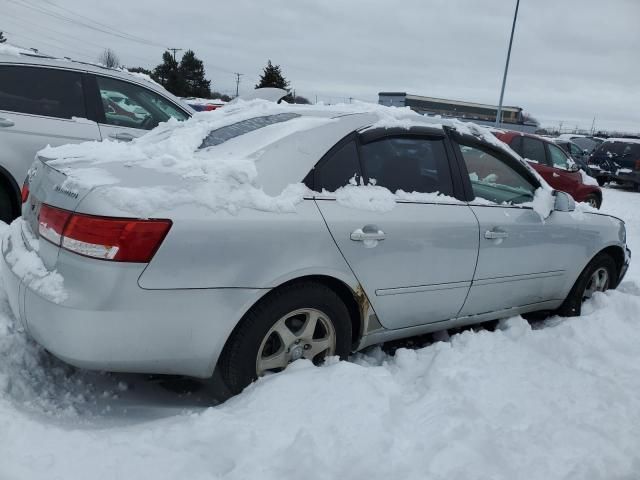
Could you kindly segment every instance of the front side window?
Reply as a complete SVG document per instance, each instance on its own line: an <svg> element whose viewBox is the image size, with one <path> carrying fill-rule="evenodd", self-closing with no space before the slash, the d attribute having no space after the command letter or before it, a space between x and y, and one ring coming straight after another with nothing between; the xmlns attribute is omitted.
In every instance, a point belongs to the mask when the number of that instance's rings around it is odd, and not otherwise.
<svg viewBox="0 0 640 480"><path fill-rule="evenodd" d="M526 159L530 159L542 164L546 164L546 158L545 154L544 143L537 139L524 136L521 138L522 144L522 152L521 156Z"/></svg>
<svg viewBox="0 0 640 480"><path fill-rule="evenodd" d="M187 114L156 93L143 87L123 81L105 77L98 76L97 81L104 113L104 123L110 125L149 130L157 126L160 122L164 122L172 118L179 120L184 120L188 118Z"/></svg>
<svg viewBox="0 0 640 480"><path fill-rule="evenodd" d="M552 144L548 144L549 152L551 161L553 166L561 169L568 170L569 165L568 164L568 159L565 153L558 147Z"/></svg>
<svg viewBox="0 0 640 480"><path fill-rule="evenodd" d="M70 119L74 117L86 118L86 113L81 74L77 72L47 68L18 66L0 66L0 110L51 117Z"/></svg>
<svg viewBox="0 0 640 480"><path fill-rule="evenodd" d="M517 204L532 201L536 187L526 178L503 160L485 151L475 147L460 145L461 152L467 169L475 197L499 204Z"/></svg>
<svg viewBox="0 0 640 480"><path fill-rule="evenodd" d="M366 144L361 147L361 160L364 172L371 183L385 187L394 193L399 190L406 192L432 193L436 192L447 195L452 195L453 191L449 165L443 140L400 136L387 138Z"/></svg>
<svg viewBox="0 0 640 480"><path fill-rule="evenodd" d="M578 157L582 156L583 153L581 149L577 145L573 143L569 143L570 154L574 156Z"/></svg>

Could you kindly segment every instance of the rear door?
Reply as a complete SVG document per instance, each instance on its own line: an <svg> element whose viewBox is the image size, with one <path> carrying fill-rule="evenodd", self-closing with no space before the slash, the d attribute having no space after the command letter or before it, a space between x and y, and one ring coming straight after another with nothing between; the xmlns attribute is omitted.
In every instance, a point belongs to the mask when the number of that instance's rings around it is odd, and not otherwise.
<svg viewBox="0 0 640 480"><path fill-rule="evenodd" d="M98 114L99 127L103 138L121 141L130 141L142 135L162 122L165 122L171 118L182 120L189 118L188 114L175 103L153 91L138 84L110 77L100 75L96 75L91 77L94 83Z"/></svg>
<svg viewBox="0 0 640 480"><path fill-rule="evenodd" d="M480 246L476 271L470 293L459 316L467 316L500 311L519 306L532 305L559 298L571 260L574 256L575 228L571 222L566 223L562 216L553 214L544 220L531 206L538 182L530 172L515 159L473 139L460 137L459 153L467 171L473 198L470 205L479 222L480 230Z"/></svg>
<svg viewBox="0 0 640 480"><path fill-rule="evenodd" d="M473 276L478 250L478 224L469 206L453 198L437 200L436 196L402 195L395 199L389 191L454 194L449 158L452 154L443 135L381 135L371 132L363 137L347 139L320 162L314 173L314 188L324 193L316 198L316 202L338 247L364 289L381 322L386 328L395 329L454 318L464 303ZM354 182L376 182L376 186L343 187L350 179ZM362 164L358 163L358 151Z"/></svg>
<svg viewBox="0 0 640 480"><path fill-rule="evenodd" d="M37 151L48 145L54 146L91 140L100 140L100 133L96 122L88 119L82 72L44 67L6 64L0 66L0 165L11 174L20 186L24 180L28 169L33 162Z"/></svg>

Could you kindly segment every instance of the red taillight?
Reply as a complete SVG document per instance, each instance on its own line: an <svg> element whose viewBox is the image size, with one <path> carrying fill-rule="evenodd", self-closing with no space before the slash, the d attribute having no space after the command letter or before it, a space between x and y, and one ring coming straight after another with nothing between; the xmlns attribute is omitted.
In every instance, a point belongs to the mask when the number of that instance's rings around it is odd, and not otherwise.
<svg viewBox="0 0 640 480"><path fill-rule="evenodd" d="M635 163L635 170L640 170L640 160L636 160Z"/></svg>
<svg viewBox="0 0 640 480"><path fill-rule="evenodd" d="M29 196L29 185L28 180L27 178L23 184L21 191L21 198L22 204L26 202Z"/></svg>
<svg viewBox="0 0 640 480"><path fill-rule="evenodd" d="M144 220L106 217L78 214L59 209L43 204L39 216L40 234L49 240L65 249L82 255L105 260L146 263L150 261L166 235L172 224L170 220ZM62 229L54 228L50 225L58 225L62 222ZM56 237L50 231L62 232Z"/></svg>
<svg viewBox="0 0 640 480"><path fill-rule="evenodd" d="M71 212L64 210L55 208L45 204L42 204L38 217L38 225L39 235L57 245L61 245L61 241L64 229L71 215Z"/></svg>

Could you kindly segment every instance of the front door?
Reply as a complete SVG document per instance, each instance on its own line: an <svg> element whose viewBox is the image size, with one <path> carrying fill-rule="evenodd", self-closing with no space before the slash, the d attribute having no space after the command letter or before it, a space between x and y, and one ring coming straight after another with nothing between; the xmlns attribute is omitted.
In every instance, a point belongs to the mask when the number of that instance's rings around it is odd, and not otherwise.
<svg viewBox="0 0 640 480"><path fill-rule="evenodd" d="M100 96L98 117L100 130L103 139L109 138L113 140L124 141L130 141L142 135L159 124L173 118L184 120L189 116L172 103L155 92L136 84L105 76L95 76L98 92Z"/></svg>
<svg viewBox="0 0 640 480"><path fill-rule="evenodd" d="M491 150L479 144L468 142L459 146L475 198L470 204L480 226L480 244L477 267L468 298L459 316L476 315L555 300L563 290L570 261L574 257L572 245L575 241L575 225L558 215L547 216L549 212L541 212L545 205L540 196L535 200L541 204L538 212L532 207L538 186L536 179L515 159Z"/></svg>
<svg viewBox="0 0 640 480"><path fill-rule="evenodd" d="M451 175L443 137L398 136L382 138L360 146L360 157L363 173L358 172L358 150L354 141L348 142L316 170L316 190L325 190L324 194L317 197L316 202L336 243L367 295L383 326L391 330L454 318L462 306L469 290L477 258L478 244L478 224L470 208L454 198L438 196L435 191L452 195ZM351 176L356 182L363 174L365 182L377 185L343 187L332 193L325 191L347 183ZM342 182L336 183L336 172L341 172Z"/></svg>

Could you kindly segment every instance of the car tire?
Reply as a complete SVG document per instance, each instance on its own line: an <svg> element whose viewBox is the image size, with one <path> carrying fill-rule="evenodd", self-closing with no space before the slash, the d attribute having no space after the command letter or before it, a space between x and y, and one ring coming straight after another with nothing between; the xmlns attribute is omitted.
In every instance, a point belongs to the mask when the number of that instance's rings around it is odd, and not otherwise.
<svg viewBox="0 0 640 480"><path fill-rule="evenodd" d="M581 273L566 299L557 312L560 316L568 317L579 316L581 313L581 308L584 301L597 291L605 291L617 282L617 267L612 257L605 253L601 253L594 258L585 268ZM595 285L591 282L605 282L599 285Z"/></svg>
<svg viewBox="0 0 640 480"><path fill-rule="evenodd" d="M227 341L219 362L220 371L225 384L233 394L237 394L264 373L282 371L290 362L300 358L310 359L316 364L320 364L326 356L336 355L343 359L347 358L351 349L351 322L348 309L338 295L328 287L316 282L306 281L291 284L276 290L260 301L248 312ZM328 348L322 352L323 342L327 342ZM315 330L309 334L307 326ZM310 326L315 317L315 327Z"/></svg>
<svg viewBox="0 0 640 480"><path fill-rule="evenodd" d="M590 194L585 198L584 202L587 203L594 208L599 209L601 205L601 201L599 197L598 196L594 194Z"/></svg>
<svg viewBox="0 0 640 480"><path fill-rule="evenodd" d="M599 186L601 187L605 185L606 181L606 179L602 177L597 177L597 181Z"/></svg>
<svg viewBox="0 0 640 480"><path fill-rule="evenodd" d="M0 220L6 223L11 223L16 217L14 213L14 202L11 194L6 187L0 185Z"/></svg>

